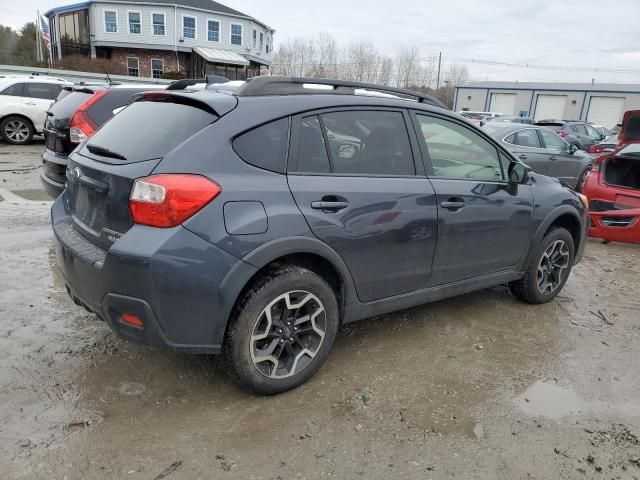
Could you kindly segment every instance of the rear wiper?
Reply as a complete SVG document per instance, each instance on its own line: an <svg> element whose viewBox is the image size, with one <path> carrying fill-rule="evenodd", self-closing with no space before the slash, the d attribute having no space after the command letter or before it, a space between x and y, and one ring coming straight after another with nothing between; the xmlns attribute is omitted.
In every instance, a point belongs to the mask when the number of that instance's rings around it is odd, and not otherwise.
<svg viewBox="0 0 640 480"><path fill-rule="evenodd" d="M86 148L92 153L103 156L108 157L114 158L122 160L128 160L125 156L101 146L90 144Z"/></svg>

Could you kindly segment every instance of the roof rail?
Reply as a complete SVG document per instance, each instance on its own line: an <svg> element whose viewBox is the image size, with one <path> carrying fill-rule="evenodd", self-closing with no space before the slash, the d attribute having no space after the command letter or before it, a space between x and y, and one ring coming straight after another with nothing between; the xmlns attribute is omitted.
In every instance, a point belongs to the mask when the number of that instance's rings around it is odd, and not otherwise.
<svg viewBox="0 0 640 480"><path fill-rule="evenodd" d="M297 77L269 76L259 76L248 80L245 85L238 90L237 96L246 96L279 95L312 94L337 94L354 95L357 88L415 98L419 102L450 110L444 103L432 96L411 90L391 87L361 82L328 79ZM314 88L315 84L324 87Z"/></svg>

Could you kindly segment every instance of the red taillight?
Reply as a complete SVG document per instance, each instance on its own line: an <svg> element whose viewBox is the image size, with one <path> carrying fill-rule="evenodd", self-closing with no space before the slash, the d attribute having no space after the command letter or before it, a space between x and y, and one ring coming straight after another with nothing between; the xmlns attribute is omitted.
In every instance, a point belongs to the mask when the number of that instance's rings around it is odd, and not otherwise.
<svg viewBox="0 0 640 480"><path fill-rule="evenodd" d="M568 132L562 130L558 130L557 133L559 135L562 137L566 137L568 134Z"/></svg>
<svg viewBox="0 0 640 480"><path fill-rule="evenodd" d="M140 328L144 327L143 326L143 321L137 316L132 314L122 313L121 316L123 323L128 324L126 325L134 326Z"/></svg>
<svg viewBox="0 0 640 480"><path fill-rule="evenodd" d="M87 114L87 110L107 93L107 90L102 90L96 93L95 93L86 101L78 107L72 116L70 122L70 141L73 143L81 143L93 134L98 127Z"/></svg>
<svg viewBox="0 0 640 480"><path fill-rule="evenodd" d="M129 208L134 222L138 224L162 228L167 228L179 225L188 219L218 196L221 192L220 186L208 178L199 175L189 174L163 174L142 178L136 180L130 195Z"/></svg>
<svg viewBox="0 0 640 480"><path fill-rule="evenodd" d="M589 147L588 152L589 153L602 153L604 150L603 146L593 145Z"/></svg>

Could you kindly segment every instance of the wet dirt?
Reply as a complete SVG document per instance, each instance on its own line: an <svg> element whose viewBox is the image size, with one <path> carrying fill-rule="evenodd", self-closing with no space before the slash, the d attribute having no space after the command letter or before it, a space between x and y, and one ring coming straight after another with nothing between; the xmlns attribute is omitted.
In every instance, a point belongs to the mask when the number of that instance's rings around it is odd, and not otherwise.
<svg viewBox="0 0 640 480"><path fill-rule="evenodd" d="M584 261L575 268L562 294L550 304L534 306L517 302L503 286L344 326L327 363L304 387L275 397L260 397L243 392L226 378L216 357L174 354L131 345L117 339L103 323L69 301L55 263L46 203L0 204L0 478L115 478L148 479L234 478L251 479L330 478L499 478L640 478L640 315L640 247L589 241ZM16 191L34 188L35 179L17 183L10 172L0 172L0 187ZM18 163L38 165L40 160L32 150L21 151Z"/></svg>

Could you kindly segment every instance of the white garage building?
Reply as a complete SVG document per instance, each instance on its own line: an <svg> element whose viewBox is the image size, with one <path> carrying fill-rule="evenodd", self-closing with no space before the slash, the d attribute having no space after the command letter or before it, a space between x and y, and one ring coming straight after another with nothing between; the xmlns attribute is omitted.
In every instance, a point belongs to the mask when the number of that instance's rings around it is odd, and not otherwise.
<svg viewBox="0 0 640 480"><path fill-rule="evenodd" d="M488 111L511 115L532 117L537 120L550 119L583 120L610 127L620 122L624 111L640 109L640 85L632 84L596 84L564 83L512 82L471 82L455 87L454 111Z"/></svg>

